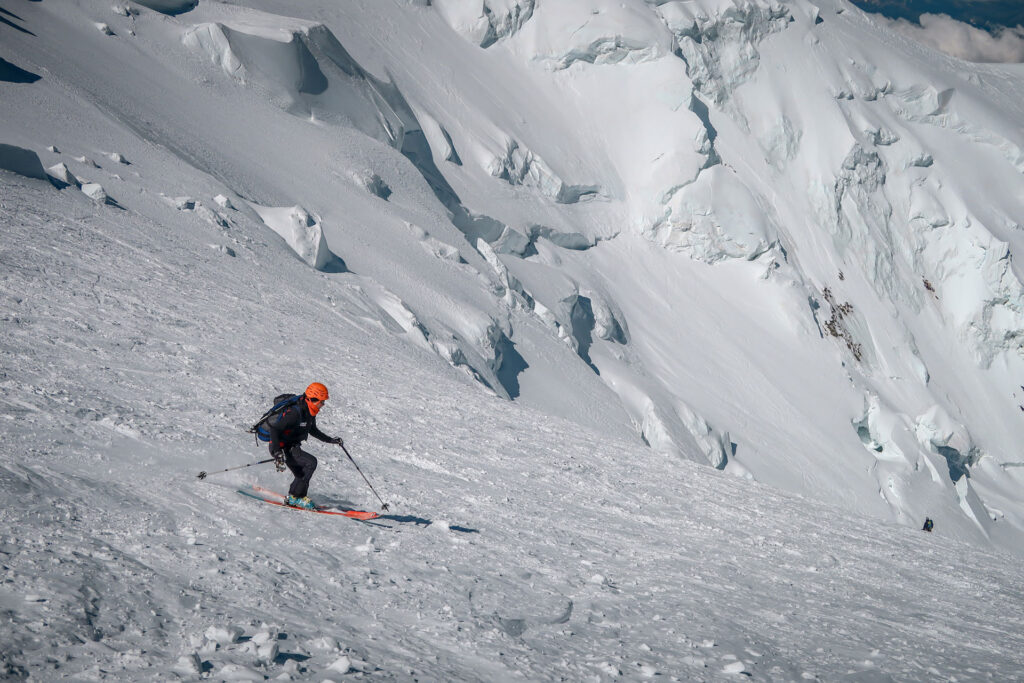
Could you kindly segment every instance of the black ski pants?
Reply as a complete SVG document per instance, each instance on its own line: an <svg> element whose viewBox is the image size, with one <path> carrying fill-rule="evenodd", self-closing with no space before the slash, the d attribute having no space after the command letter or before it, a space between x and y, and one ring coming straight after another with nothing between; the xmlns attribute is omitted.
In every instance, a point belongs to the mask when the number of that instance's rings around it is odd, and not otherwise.
<svg viewBox="0 0 1024 683"><path fill-rule="evenodd" d="M307 497L310 481L317 467L318 461L314 456L302 450L299 443L285 448L285 463L295 477L289 489L289 494L298 498Z"/></svg>

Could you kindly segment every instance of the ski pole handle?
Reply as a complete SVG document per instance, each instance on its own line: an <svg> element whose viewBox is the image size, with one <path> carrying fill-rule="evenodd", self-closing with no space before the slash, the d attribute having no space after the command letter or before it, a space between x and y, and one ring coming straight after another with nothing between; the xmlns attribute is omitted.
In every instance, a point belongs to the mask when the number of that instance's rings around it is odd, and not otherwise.
<svg viewBox="0 0 1024 683"><path fill-rule="evenodd" d="M198 479L203 480L210 474L217 474L249 467L256 465L268 463L274 461L274 458L271 458L263 460L257 462L235 467L228 468L221 470L208 473L202 470L197 476Z"/></svg>

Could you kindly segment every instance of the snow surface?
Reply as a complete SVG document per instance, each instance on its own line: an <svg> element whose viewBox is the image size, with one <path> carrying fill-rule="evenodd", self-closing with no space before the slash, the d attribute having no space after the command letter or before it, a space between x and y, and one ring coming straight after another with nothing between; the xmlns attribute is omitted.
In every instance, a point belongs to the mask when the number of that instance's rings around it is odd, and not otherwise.
<svg viewBox="0 0 1024 683"><path fill-rule="evenodd" d="M364 675L394 680L836 679L870 680L1015 679L1023 669L1021 603L1022 286L1013 254L1024 246L1024 66L966 64L914 43L843 1L534 2L88 2L4 8L0 28L0 389L0 568L0 677L51 679L333 680ZM332 392L319 424L339 435L392 510L376 526L279 509L233 493L251 483L282 491L289 479L264 464L199 480L194 476L267 457L244 431L274 397L318 379ZM313 499L375 510L379 502L340 450L316 443Z"/></svg>

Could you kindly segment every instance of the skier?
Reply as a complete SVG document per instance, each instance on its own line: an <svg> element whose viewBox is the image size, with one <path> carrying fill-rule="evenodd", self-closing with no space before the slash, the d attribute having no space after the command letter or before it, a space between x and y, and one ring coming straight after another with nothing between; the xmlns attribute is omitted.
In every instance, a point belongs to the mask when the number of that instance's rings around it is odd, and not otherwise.
<svg viewBox="0 0 1024 683"><path fill-rule="evenodd" d="M932 518L927 517L921 530L928 532L932 532L934 524Z"/></svg>
<svg viewBox="0 0 1024 683"><path fill-rule="evenodd" d="M286 466L295 477L289 489L289 494L285 502L291 506L311 509L315 507L307 495L310 481L318 463L317 458L301 449L301 443L310 435L326 443L343 445L342 437L329 437L317 428L315 417L329 396L326 386L319 382L313 382L306 389L302 397L294 404L267 419L266 424L270 434L269 449L278 471L283 472Z"/></svg>

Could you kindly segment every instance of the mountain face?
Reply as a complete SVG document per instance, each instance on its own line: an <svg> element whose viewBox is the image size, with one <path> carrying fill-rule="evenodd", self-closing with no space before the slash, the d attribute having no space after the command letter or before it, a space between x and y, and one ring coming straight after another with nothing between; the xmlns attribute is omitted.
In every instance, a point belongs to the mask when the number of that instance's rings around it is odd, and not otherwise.
<svg viewBox="0 0 1024 683"><path fill-rule="evenodd" d="M76 131L55 112L96 132L92 146L160 149L160 164L183 164L214 184L238 214L279 234L313 270L358 275L393 333L449 364L496 396L643 442L653 450L909 525L939 514L957 536L1019 547L1024 511L1020 499L1022 287L1013 251L1021 249L1024 183L1022 66L967 64L895 36L847 1L536 2L532 0L437 1L426 3L147 3L99 9L86 2L53 22L71 31L96 18L81 46L57 46L11 19L7 83L42 74L63 88L46 102L5 98L5 165L18 171L18 153L65 146ZM119 174L113 200L134 211L135 194L161 192L140 172ZM182 207L224 227L229 221L216 204L186 200Z"/></svg>
<svg viewBox="0 0 1024 683"><path fill-rule="evenodd" d="M428 180L443 174L446 186L435 190L469 240L497 252L514 310L535 314L569 344L617 398L643 439L658 451L706 462L721 469L914 524L937 505L967 533L1017 539L1015 436L1019 430L1021 286L1012 256L1020 241L1022 190L1020 66L976 66L946 58L887 33L849 3L727 2L574 3L570 5L438 2L416 15L421 32L442 21L464 41L444 49L466 51L467 73L443 74L450 58L410 44L399 30L378 57L411 107L431 151L428 169L406 150ZM533 395L529 370L519 376L524 401ZM459 220L464 212L487 219L483 229ZM515 319L502 332L518 344Z"/></svg>

